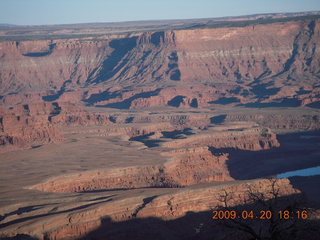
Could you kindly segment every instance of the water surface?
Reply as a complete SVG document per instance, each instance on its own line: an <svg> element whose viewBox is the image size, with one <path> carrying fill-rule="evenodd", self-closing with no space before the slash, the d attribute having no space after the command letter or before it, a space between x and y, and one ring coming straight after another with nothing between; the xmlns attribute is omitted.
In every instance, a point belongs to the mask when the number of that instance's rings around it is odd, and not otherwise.
<svg viewBox="0 0 320 240"><path fill-rule="evenodd" d="M285 172L285 173L278 174L277 176L278 180L280 178L286 178L296 176L309 176L320 175L320 166L315 167L309 168L298 170Z"/></svg>

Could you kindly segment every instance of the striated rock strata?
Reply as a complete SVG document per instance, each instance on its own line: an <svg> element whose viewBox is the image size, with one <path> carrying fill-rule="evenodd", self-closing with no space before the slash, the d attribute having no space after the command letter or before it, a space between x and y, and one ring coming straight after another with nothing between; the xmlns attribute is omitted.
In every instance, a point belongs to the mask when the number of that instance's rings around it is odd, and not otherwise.
<svg viewBox="0 0 320 240"><path fill-rule="evenodd" d="M33 214L39 214L39 212L31 213L26 214L30 216L30 220L26 222L6 225L4 222L1 229L3 233L10 236L19 233L29 234L40 239L60 240L69 239L78 239L101 226L104 218L107 218L114 222L119 222L137 218L157 217L166 220L175 219L183 216L191 211L194 212L208 211L222 204L218 197L225 192L232 192L235 196L230 203L230 206L235 206L243 201L243 197L247 194L248 188L264 193L269 197L270 187L270 180L260 179L242 182L225 183L218 186L211 185L177 190L174 192L152 196L144 193L134 197L128 197L121 199L112 199L112 196L99 198L95 200L88 200L84 202L79 202L78 207L71 206L70 210L67 206L50 211L52 216L44 214L40 217L32 218ZM278 196L283 196L299 193L292 187L287 179L282 179L277 182L276 187L279 188ZM89 201L95 207L86 207ZM107 232L113 230L108 228L104 230Z"/></svg>
<svg viewBox="0 0 320 240"><path fill-rule="evenodd" d="M177 140L173 139L170 141L162 143L162 147L171 150L161 153L170 159L162 165L139 167L132 167L92 171L69 175L54 177L36 185L28 187L34 189L50 192L76 192L89 191L101 189L125 189L151 187L179 187L206 182L223 181L232 180L226 165L228 158L227 154L221 155L215 152L215 148L230 148L255 151L279 146L279 143L273 133L267 129L252 128L239 131L214 131L210 134L204 133L190 136Z"/></svg>
<svg viewBox="0 0 320 240"><path fill-rule="evenodd" d="M108 106L118 108L135 108L160 106L189 107L193 108L214 104L255 104L263 106L299 106L304 105L317 106L319 99L319 36L320 29L319 18L264 24L258 24L241 27L230 27L181 30L172 30L153 32L140 32L123 35L107 35L95 38L64 39L24 41L5 41L0 43L0 101L6 104L15 104L23 99L29 101L41 98L46 101L57 101L55 100L78 102L82 100L87 104Z"/></svg>
<svg viewBox="0 0 320 240"><path fill-rule="evenodd" d="M27 148L34 146L60 141L64 138L60 128L64 126L78 126L103 125L112 123L109 119L109 115L104 115L88 112L73 104L67 103L61 103L57 102L49 103L42 102L40 103L20 104L10 108L2 107L0 110L0 151L5 151L23 148Z"/></svg>

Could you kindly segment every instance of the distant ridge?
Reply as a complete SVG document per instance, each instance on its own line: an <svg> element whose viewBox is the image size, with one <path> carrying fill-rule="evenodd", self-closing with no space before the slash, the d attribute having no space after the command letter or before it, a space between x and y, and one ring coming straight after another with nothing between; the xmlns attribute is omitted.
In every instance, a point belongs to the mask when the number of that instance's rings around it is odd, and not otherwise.
<svg viewBox="0 0 320 240"><path fill-rule="evenodd" d="M17 26L13 24L1 23L0 23L0 26Z"/></svg>
<svg viewBox="0 0 320 240"><path fill-rule="evenodd" d="M0 33L0 41L42 40L64 39L88 37L99 37L112 34L126 34L136 32L161 31L172 30L181 30L203 28L239 27L249 26L247 25L265 24L281 22L316 19L320 18L320 11L312 11L308 12L286 13L265 13L240 16L230 16L215 18L183 19L167 20L151 20L119 22L76 23L72 24L46 25L24 25L0 24L0 29L3 33Z"/></svg>

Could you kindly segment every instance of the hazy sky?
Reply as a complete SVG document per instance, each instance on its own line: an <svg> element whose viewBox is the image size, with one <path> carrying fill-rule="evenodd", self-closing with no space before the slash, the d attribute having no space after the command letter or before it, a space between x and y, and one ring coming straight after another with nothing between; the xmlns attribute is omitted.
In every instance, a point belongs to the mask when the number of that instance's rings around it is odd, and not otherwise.
<svg viewBox="0 0 320 240"><path fill-rule="evenodd" d="M176 19L203 18L212 17L233 16L260 13L279 12L290 12L320 10L320 0L157 0L159 1L151 0L0 0L0 23L20 24L27 25L56 24L73 23L126 21L141 20Z"/></svg>

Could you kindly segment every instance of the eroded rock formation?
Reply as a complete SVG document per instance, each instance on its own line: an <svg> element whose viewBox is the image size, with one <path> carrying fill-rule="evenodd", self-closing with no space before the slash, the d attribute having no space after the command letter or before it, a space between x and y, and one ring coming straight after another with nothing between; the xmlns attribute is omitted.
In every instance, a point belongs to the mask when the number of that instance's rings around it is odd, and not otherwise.
<svg viewBox="0 0 320 240"><path fill-rule="evenodd" d="M0 111L0 151L12 150L22 148L27 148L34 146L61 141L63 139L63 135L61 131L61 127L68 126L79 126L104 125L112 123L109 119L109 116L100 114L87 112L78 106L73 104L67 103L52 102L52 103L41 102L39 103L19 104L13 107L2 107Z"/></svg>
<svg viewBox="0 0 320 240"><path fill-rule="evenodd" d="M46 101L78 101L82 100L88 104L124 108L135 108L161 106L188 107L194 108L214 104L254 104L262 106L286 106L317 105L319 101L319 54L317 46L319 42L319 19L264 24L259 24L242 27L215 28L136 33L132 34L104 36L98 38L68 39L10 42L0 42L1 56L1 80L0 85L2 101L8 104L15 104L21 99L29 100L42 98Z"/></svg>
<svg viewBox="0 0 320 240"><path fill-rule="evenodd" d="M37 104L29 105L28 104L16 106L10 109L2 108L0 112L0 124L1 122L0 135L1 140L0 143L0 151L16 149L29 147L33 145L37 145L57 141L61 139L61 135L54 125L48 120L50 113L54 112L54 105L43 103Z"/></svg>
<svg viewBox="0 0 320 240"><path fill-rule="evenodd" d="M210 133L199 133L187 136L180 139L169 139L165 142L161 142L163 135L168 135L168 131L161 134L157 134L145 132L138 132L141 134L147 134L152 141L156 140L160 141L160 146L165 150L162 154L168 158L168 161L161 165L138 167L132 167L93 171L76 174L54 177L29 188L50 192L76 192L89 191L103 189L125 189L151 187L181 187L206 182L225 181L232 180L225 162L228 160L228 154L220 154L216 149L227 148L255 151L267 149L280 146L275 135L269 129L251 128L232 131L218 127L212 129ZM247 124L239 124L234 127L246 126L250 126ZM134 134L131 128L130 131L121 134ZM108 132L109 135L113 133ZM140 141L138 139L133 140Z"/></svg>
<svg viewBox="0 0 320 240"><path fill-rule="evenodd" d="M166 193L154 196L144 194L127 198L112 199L112 196L101 197L93 200L88 199L83 202L80 201L77 206L62 206L51 211L51 216L45 214L41 215L41 211L47 211L52 208L49 203L48 209L34 210L37 212L26 214L30 216L30 221L22 223L10 224L9 219L2 223L2 232L8 236L20 233L29 234L40 239L60 240L61 239L78 239L101 226L106 215L111 222L119 222L137 218L157 217L164 220L176 219L183 216L191 211L194 212L208 211L222 204L218 197L225 192L232 192L235 196L230 203L230 206L235 206L243 201L243 197L247 194L248 188L255 189L265 194L271 198L272 196L267 194L271 191L270 180L261 179L242 182L225 183L218 186L205 186L194 188L184 189L180 189L170 193ZM276 187L280 189L277 196L284 196L299 193L292 187L287 179L278 180ZM105 229L105 233L113 230L111 229ZM31 216L35 216L34 220Z"/></svg>
<svg viewBox="0 0 320 240"><path fill-rule="evenodd" d="M218 205L217 198L224 190L236 193L232 205L238 205L249 185L264 192L270 192L270 180L259 179L239 182L229 169L232 155L242 150L248 153L269 150L281 146L273 130L315 130L320 128L319 112L305 107L319 108L320 98L319 80L320 76L319 63L320 21L318 17L261 24L245 24L241 27L217 27L209 25L181 30L148 31L90 37L57 38L50 40L0 41L0 152L30 148L35 148L20 152L14 152L23 166L10 165L12 151L5 156L4 165L26 172L22 177L29 178L24 185L10 191L4 190L5 201L12 202L15 196L26 193L39 198L38 206L32 202L21 202L0 208L0 227L7 236L13 236L18 233L29 234L45 240L77 239L100 227L105 216L114 222L138 218L158 217L165 220L179 218L189 212L207 211ZM70 145L73 151L92 143L89 147L73 158L73 162L55 171L42 170L39 178L29 179L38 170L24 167L29 163L40 164L42 155L50 146L42 151L41 144L56 143L55 150L46 157L53 163L44 166L54 166L56 158L49 156L59 150L59 142L67 146L63 148L66 153ZM286 178L278 181L281 196L297 193ZM317 154L316 147L312 146L310 155L313 159L308 164L314 164ZM295 107L291 109L263 111L266 107ZM283 170L270 167L264 176ZM96 147L102 152L93 156L88 156L96 151ZM316 134L305 137L318 139ZM90 168L90 164L98 159L95 166ZM37 156L35 163L31 160L33 156ZM122 152L114 157L114 151ZM241 166L241 161L234 166ZM280 159L274 158L273 163Z"/></svg>

